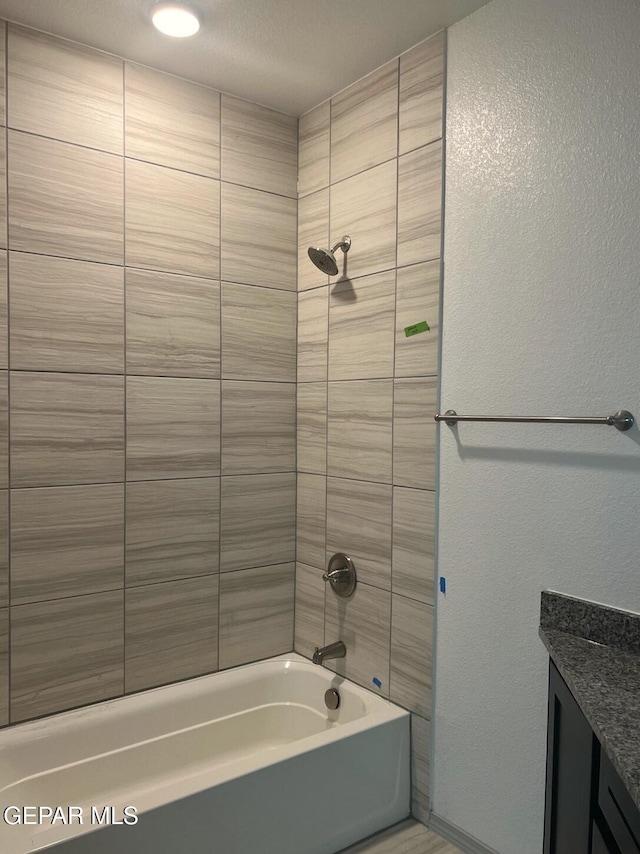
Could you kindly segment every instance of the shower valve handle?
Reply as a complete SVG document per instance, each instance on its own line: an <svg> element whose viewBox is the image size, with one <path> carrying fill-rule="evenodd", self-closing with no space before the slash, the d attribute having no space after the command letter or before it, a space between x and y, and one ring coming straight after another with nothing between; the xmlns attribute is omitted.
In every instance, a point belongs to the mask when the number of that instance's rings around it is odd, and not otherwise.
<svg viewBox="0 0 640 854"><path fill-rule="evenodd" d="M326 582L333 582L348 581L351 574L349 569L344 568L336 569L323 573L323 580Z"/></svg>
<svg viewBox="0 0 640 854"><path fill-rule="evenodd" d="M355 567L351 558L343 553L337 553L332 556L329 562L327 570L322 577L325 582L330 582L333 592L340 597L348 597L352 595L355 589L357 580L356 577Z"/></svg>

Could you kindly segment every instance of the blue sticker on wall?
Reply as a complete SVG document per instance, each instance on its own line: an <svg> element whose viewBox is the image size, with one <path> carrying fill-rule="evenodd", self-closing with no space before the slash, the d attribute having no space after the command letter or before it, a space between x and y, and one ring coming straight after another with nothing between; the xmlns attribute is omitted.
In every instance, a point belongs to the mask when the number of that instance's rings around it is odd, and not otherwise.
<svg viewBox="0 0 640 854"><path fill-rule="evenodd" d="M444 577L440 577L439 581L440 591L441 593L446 595L446 578Z"/></svg>
<svg viewBox="0 0 640 854"><path fill-rule="evenodd" d="M376 677L375 676L372 680L372 682L379 690L382 686L382 682Z"/></svg>

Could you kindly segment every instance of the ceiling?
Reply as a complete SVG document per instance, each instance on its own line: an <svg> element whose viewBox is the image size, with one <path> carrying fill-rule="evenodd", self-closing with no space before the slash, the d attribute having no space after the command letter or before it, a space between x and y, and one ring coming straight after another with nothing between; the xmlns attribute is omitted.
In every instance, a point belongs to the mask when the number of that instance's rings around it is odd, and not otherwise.
<svg viewBox="0 0 640 854"><path fill-rule="evenodd" d="M195 37L183 40L164 37L151 26L148 13L152 0L0 0L0 17L72 39L187 78L296 116L301 114L400 53L486 4L487 0L193 0L205 17L205 25Z"/></svg>

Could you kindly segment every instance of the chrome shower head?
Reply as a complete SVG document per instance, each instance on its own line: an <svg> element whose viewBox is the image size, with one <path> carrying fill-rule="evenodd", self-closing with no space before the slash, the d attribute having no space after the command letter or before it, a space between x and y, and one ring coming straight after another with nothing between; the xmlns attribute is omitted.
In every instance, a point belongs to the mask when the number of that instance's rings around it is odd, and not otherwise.
<svg viewBox="0 0 640 854"><path fill-rule="evenodd" d="M308 252L309 258L316 267L324 273L330 276L334 276L338 274L339 270L334 253L340 248L345 254L351 246L351 240L349 236L346 236L329 251L319 247L309 247Z"/></svg>
<svg viewBox="0 0 640 854"><path fill-rule="evenodd" d="M338 272L338 266L335 258L333 252L317 247L309 247L308 252L309 257L314 265L322 272L330 276L335 276Z"/></svg>

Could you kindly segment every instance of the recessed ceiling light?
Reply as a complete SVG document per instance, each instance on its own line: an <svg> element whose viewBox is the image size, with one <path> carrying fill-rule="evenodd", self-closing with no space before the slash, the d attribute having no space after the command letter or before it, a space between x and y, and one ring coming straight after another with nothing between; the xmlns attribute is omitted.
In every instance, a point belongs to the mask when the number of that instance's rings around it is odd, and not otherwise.
<svg viewBox="0 0 640 854"><path fill-rule="evenodd" d="M158 2L151 8L151 18L155 27L164 34L179 38L191 36L199 31L201 23L201 15L194 7L189 4L181 2Z"/></svg>

